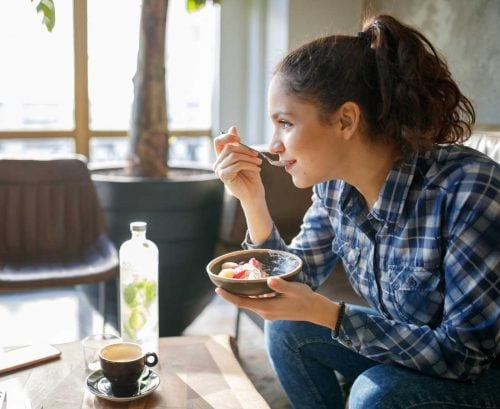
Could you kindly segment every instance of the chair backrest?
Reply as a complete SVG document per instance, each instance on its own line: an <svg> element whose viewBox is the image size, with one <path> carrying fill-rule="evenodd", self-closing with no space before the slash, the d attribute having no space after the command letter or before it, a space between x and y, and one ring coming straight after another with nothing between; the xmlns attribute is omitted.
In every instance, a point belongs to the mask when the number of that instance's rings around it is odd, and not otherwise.
<svg viewBox="0 0 500 409"><path fill-rule="evenodd" d="M500 132L486 131L475 131L471 136L471 138L465 142L465 145L475 149L487 155L493 159L500 164Z"/></svg>
<svg viewBox="0 0 500 409"><path fill-rule="evenodd" d="M14 159L0 159L0 263L33 262L64 262L74 260L82 256L85 251L105 230L105 224L92 180L86 164L80 157L68 159L36 160Z"/></svg>

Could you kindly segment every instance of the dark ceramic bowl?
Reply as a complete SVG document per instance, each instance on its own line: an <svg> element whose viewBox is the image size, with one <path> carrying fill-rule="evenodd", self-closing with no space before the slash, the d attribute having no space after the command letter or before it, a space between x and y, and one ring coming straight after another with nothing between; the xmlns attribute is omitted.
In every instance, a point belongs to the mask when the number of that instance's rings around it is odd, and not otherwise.
<svg viewBox="0 0 500 409"><path fill-rule="evenodd" d="M294 254L283 251L268 249L257 249L253 250L244 250L236 251L222 255L212 260L207 266L207 272L210 279L215 285L235 294L251 296L274 293L267 285L267 278L255 279L238 279L222 277L217 274L221 271L222 264L226 262L247 262L253 257L262 263L264 270L271 276L277 276L288 281L293 281L302 269L302 260Z"/></svg>

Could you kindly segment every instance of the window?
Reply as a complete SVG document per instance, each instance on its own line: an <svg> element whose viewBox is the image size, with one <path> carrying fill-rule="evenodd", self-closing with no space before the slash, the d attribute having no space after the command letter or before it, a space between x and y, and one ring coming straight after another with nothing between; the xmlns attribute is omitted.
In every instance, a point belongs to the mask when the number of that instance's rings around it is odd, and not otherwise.
<svg viewBox="0 0 500 409"><path fill-rule="evenodd" d="M3 61L0 65L0 153L15 153L19 151L30 153L75 151L90 157L91 162L124 159L127 153L127 133L133 97L133 77L136 68L139 34L141 1L105 0L56 0L56 24L52 33L47 32L31 1L4 0L3 11L7 17L0 27L0 38L13 40L0 42L0 51ZM177 154L186 159L199 161L208 160L207 145L211 124L212 93L215 62L217 8L210 5L199 11L187 13L184 0L170 0L167 27L167 86L169 127L173 136L171 155ZM82 91L82 84L89 84Z"/></svg>
<svg viewBox="0 0 500 409"><path fill-rule="evenodd" d="M73 115L74 107L74 81L72 27L72 16L73 10L71 1L57 1L57 23L52 33L48 33L41 23L41 18L36 13L34 5L29 1L3 0L3 20L0 26L0 53L2 60L0 67L0 130L20 131L25 130L68 130L74 127Z"/></svg>

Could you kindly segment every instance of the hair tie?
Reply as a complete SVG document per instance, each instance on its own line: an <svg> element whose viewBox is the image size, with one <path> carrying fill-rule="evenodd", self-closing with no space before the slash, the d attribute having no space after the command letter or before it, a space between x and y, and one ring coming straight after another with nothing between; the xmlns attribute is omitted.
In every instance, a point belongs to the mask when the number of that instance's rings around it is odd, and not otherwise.
<svg viewBox="0 0 500 409"><path fill-rule="evenodd" d="M365 31L361 31L357 33L357 38L358 38L362 41L365 46L371 47L372 38L370 33Z"/></svg>

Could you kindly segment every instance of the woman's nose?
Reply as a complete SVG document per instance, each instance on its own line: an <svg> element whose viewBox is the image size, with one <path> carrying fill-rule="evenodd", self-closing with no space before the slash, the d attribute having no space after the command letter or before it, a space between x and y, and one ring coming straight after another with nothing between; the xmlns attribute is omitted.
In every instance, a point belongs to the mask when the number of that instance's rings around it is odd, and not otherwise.
<svg viewBox="0 0 500 409"><path fill-rule="evenodd" d="M283 143L279 140L273 137L270 142L269 145L269 152L273 154L278 154L284 151L284 147Z"/></svg>

